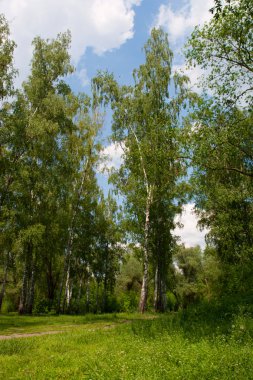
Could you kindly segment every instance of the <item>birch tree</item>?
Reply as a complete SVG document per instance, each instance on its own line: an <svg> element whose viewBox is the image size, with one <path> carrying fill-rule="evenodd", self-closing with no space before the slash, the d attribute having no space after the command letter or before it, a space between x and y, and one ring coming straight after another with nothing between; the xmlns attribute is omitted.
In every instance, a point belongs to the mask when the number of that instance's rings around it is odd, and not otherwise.
<svg viewBox="0 0 253 380"><path fill-rule="evenodd" d="M187 78L172 74L172 53L169 47L167 36L161 29L153 29L150 37L144 47L145 57L145 63L133 72L134 86L120 86L110 73L99 73L93 82L95 104L99 103L110 104L113 111L112 137L114 142L120 144L124 151L123 158L124 162L118 172L113 178L120 192L124 195L126 209L131 221L131 228L132 236L142 246L143 256L143 275L139 307L140 312L144 312L147 307L148 291L150 280L150 264L152 263L157 276L157 291L155 309L163 311L165 307L165 297L166 267L171 258L171 249L173 245L172 231L174 227L174 216L180 209L179 200L181 196L177 183L184 173L185 168L181 154L179 119L178 115L188 96L188 92L186 88ZM162 238L167 234L169 238L168 245ZM156 233L156 243L154 238Z"/></svg>

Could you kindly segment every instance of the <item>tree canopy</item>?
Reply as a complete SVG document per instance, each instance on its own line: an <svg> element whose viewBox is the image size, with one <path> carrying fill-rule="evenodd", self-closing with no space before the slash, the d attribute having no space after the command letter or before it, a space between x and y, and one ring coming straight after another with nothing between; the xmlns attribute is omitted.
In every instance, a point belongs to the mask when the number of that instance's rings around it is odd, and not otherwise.
<svg viewBox="0 0 253 380"><path fill-rule="evenodd" d="M230 293L246 293L252 288L253 220L253 97L253 52L253 6L251 0L216 0L212 9L213 17L204 26L195 28L185 47L187 65L199 65L206 72L201 95L190 91L189 78L173 71L173 53L170 47L167 34L161 29L153 29L144 47L143 61L133 72L132 84L120 84L113 73L99 71L92 81L92 94L75 93L69 84L68 77L74 71L69 51L71 40L71 32L61 33L53 39L35 38L29 76L20 88L14 89L16 72L13 61L15 42L11 40L8 24L4 16L0 16L0 279L0 309L17 311L21 314L36 312L74 313L146 310L163 311L187 307L191 304ZM108 194L98 184L97 178L103 146L101 131L104 127L104 112L109 106L112 114L110 142L121 146L123 152L120 169L111 171L109 181L112 187ZM194 202L200 226L208 229L205 250L198 247L185 247L175 235L176 219L189 199ZM118 203L115 194L121 197Z"/></svg>

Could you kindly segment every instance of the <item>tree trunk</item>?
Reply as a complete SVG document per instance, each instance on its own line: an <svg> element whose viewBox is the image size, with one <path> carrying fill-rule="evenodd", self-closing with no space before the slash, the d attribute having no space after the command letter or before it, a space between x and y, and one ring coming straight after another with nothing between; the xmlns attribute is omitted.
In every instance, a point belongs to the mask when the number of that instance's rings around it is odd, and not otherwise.
<svg viewBox="0 0 253 380"><path fill-rule="evenodd" d="M31 271L31 276L30 285L28 301L27 306L27 313L32 314L34 303L35 284L35 264L33 261Z"/></svg>
<svg viewBox="0 0 253 380"><path fill-rule="evenodd" d="M143 278L142 283L140 300L139 305L139 311L142 313L144 313L146 309L147 305L148 289L148 260L146 252L144 254L144 265Z"/></svg>
<svg viewBox="0 0 253 380"><path fill-rule="evenodd" d="M72 257L72 252L74 237L74 228L79 204L81 197L82 192L87 173L87 169L88 169L90 163L90 159L88 158L84 167L80 186L77 192L77 202L74 208L69 229L69 233L67 246L65 258L64 263L64 268L58 297L57 314L59 314L61 310L61 302L64 286L67 276L67 272L70 265L71 255ZM64 304L65 302L65 296L64 298ZM74 193L75 191L77 189L74 189Z"/></svg>
<svg viewBox="0 0 253 380"><path fill-rule="evenodd" d="M155 312L164 312L166 309L166 287L168 260L166 255L166 251L164 251L164 243L163 239L164 235L164 227L157 224L158 228L156 232L157 235L155 241L156 262L155 283L154 306Z"/></svg>
<svg viewBox="0 0 253 380"><path fill-rule="evenodd" d="M89 264L87 267L87 275L86 292L86 312L89 312L90 306L90 273Z"/></svg>
<svg viewBox="0 0 253 380"><path fill-rule="evenodd" d="M109 248L107 243L106 249L105 266L104 280L103 299L103 312L106 312L107 310L107 301L108 283L108 252Z"/></svg>
<svg viewBox="0 0 253 380"><path fill-rule="evenodd" d="M103 296L103 312L106 312L107 310L107 275L105 275L104 283Z"/></svg>
<svg viewBox="0 0 253 380"><path fill-rule="evenodd" d="M100 312L99 311L99 291L100 285L98 281L97 280L96 295L96 313Z"/></svg>
<svg viewBox="0 0 253 380"><path fill-rule="evenodd" d="M24 267L23 277L22 282L22 287L20 299L18 311L19 311L19 314L24 314L26 311L27 296L28 284L28 271L29 273L28 265L28 261L26 256Z"/></svg>
<svg viewBox="0 0 253 380"><path fill-rule="evenodd" d="M0 294L0 313L1 311L2 305L5 293L5 291L7 280L8 267L9 257L9 253L7 253L6 263L5 264L4 271L4 275L3 279L2 286Z"/></svg>
<svg viewBox="0 0 253 380"><path fill-rule="evenodd" d="M143 277L141 291L139 306L139 311L143 314L146 309L147 305L148 291L148 283L149 255L149 239L150 217L150 208L152 200L152 193L150 188L147 195L146 208L145 216L144 237L144 247L143 268Z"/></svg>
<svg viewBox="0 0 253 380"><path fill-rule="evenodd" d="M77 300L77 312L80 313L80 305L82 293L83 277L81 274L79 281L78 293Z"/></svg>
<svg viewBox="0 0 253 380"><path fill-rule="evenodd" d="M65 295L64 310L66 305L67 311L69 311L71 299L72 297L72 283L70 277L70 265L69 265L67 273L66 283L65 288Z"/></svg>
<svg viewBox="0 0 253 380"><path fill-rule="evenodd" d="M156 310L157 301L158 285L158 267L156 266L155 274L154 289L154 309Z"/></svg>
<svg viewBox="0 0 253 380"><path fill-rule="evenodd" d="M47 297L50 302L50 307L52 306L55 296L56 281L54 278L52 268L52 263L50 258L49 260L46 264L47 270L46 276L47 282Z"/></svg>
<svg viewBox="0 0 253 380"><path fill-rule="evenodd" d="M59 293L58 298L57 309L57 313L58 315L61 311L61 304L64 285L66 286L68 274L69 272L71 255L72 255L73 235L71 230L69 237L66 252L64 262L64 267L61 280ZM66 293L65 291L64 298L64 303L63 308L64 310L66 296L65 298Z"/></svg>
<svg viewBox="0 0 253 380"><path fill-rule="evenodd" d="M166 308L166 297L165 284L162 273L163 272L163 268L161 268L161 262L159 262L156 268L155 281L155 285L154 304L154 308L156 312L164 312Z"/></svg>

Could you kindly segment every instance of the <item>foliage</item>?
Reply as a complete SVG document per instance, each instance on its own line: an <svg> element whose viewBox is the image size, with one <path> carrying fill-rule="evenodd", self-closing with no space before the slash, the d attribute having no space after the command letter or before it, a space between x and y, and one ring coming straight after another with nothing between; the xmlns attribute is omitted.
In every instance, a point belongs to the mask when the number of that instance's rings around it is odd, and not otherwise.
<svg viewBox="0 0 253 380"><path fill-rule="evenodd" d="M253 38L253 10L251 0L227 1L223 7L220 2L217 2L218 12L214 18L202 28L196 27L186 46L186 57L190 64L199 65L208 72L207 79L205 83L205 87L213 92L218 102L223 101L224 106L230 106L235 104L239 101L250 109L252 102L252 79L253 71L252 60Z"/></svg>
<svg viewBox="0 0 253 380"><path fill-rule="evenodd" d="M104 294L100 309L106 309L107 292L111 292L114 286L119 251L116 245L119 238L117 226L117 207L111 196L105 201L97 185L95 170L99 159L100 145L97 137L101 124L100 115L91 113L90 100L85 94L74 94L65 81L65 77L73 72L68 51L71 38L69 32L60 34L53 40L46 40L36 37L33 42L33 55L30 74L20 90L11 93L11 82L15 73L12 66L13 42L9 40L9 30L5 18L1 16L1 50L6 56L1 66L3 96L16 95L1 104L1 164L0 183L1 197L0 201L1 257L1 273L0 308L5 295L9 296L15 287L15 305L19 296L19 313L43 312L53 310L70 311L72 301L74 310L78 313L81 300L92 276L95 272L97 281L103 282Z"/></svg>
<svg viewBox="0 0 253 380"><path fill-rule="evenodd" d="M118 305L118 309L122 312L135 312L138 308L139 295L141 287L142 277L142 267L140 262L134 255L130 250L130 253L124 255L122 264L121 264L119 273L116 280L115 295L117 299Z"/></svg>
<svg viewBox="0 0 253 380"><path fill-rule="evenodd" d="M195 110L186 122L188 130L189 145L188 152L192 159L193 172L192 179L193 191L201 226L209 229L207 240L210 246L215 248L224 272L223 281L223 290L229 292L239 292L251 285L252 269L251 261L252 255L252 229L253 225L252 212L252 136L252 57L252 3L247 0L216 2L213 11L215 15L209 23L205 24L202 28L196 27L187 44L186 56L190 65L199 65L208 72L203 88L212 96L200 98Z"/></svg>
<svg viewBox="0 0 253 380"><path fill-rule="evenodd" d="M186 248L182 245L177 247L177 250L173 256L173 261L175 269L174 292L177 298L177 305L182 308L185 308L192 304L196 304L203 300L207 300L210 301L219 295L219 290L218 283L221 277L221 267L215 251L207 247L203 252L199 246Z"/></svg>
<svg viewBox="0 0 253 380"><path fill-rule="evenodd" d="M13 56L14 50L16 46L14 42L10 38L10 32L8 24L4 16L1 13L0 18L0 63L1 61L0 70L0 99L1 101L13 93L13 80L16 74L16 70L14 69L13 62Z"/></svg>
<svg viewBox="0 0 253 380"><path fill-rule="evenodd" d="M120 273L117 278L117 284L116 291L123 291L123 292L132 290L138 292L140 288L141 282L142 273L141 266L140 262L131 254L129 254L129 256L124 257L124 259L123 263L121 267Z"/></svg>

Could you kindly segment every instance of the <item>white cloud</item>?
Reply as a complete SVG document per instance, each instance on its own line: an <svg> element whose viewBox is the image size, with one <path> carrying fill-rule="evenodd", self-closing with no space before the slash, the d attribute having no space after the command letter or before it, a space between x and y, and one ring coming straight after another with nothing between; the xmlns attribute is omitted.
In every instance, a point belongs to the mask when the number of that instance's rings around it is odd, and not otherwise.
<svg viewBox="0 0 253 380"><path fill-rule="evenodd" d="M80 81L82 86L84 87L88 85L89 83L89 79L87 74L87 70L84 68L80 70L75 73L75 74Z"/></svg>
<svg viewBox="0 0 253 380"><path fill-rule="evenodd" d="M213 0L189 0L185 3L177 10L173 10L172 6L172 2L173 1L169 0L167 4L162 4L159 9L158 15L156 16L154 25L157 27L161 26L168 32L169 36L170 42L175 43L181 38L183 38L192 31L193 27L197 25L201 25L207 21L211 18L211 14L209 10L213 5Z"/></svg>
<svg viewBox="0 0 253 380"><path fill-rule="evenodd" d="M134 6L140 5L141 0L54 0L0 0L0 12L4 14L9 22L12 35L18 46L15 56L16 65L20 71L20 75L23 80L28 74L28 64L32 55L32 51L31 42L35 36L39 35L43 38L54 38L59 32L63 32L69 29L72 34L71 54L75 64L77 64L84 53L87 47L91 47L97 54L101 54L112 49L120 47L126 40L133 37L134 29Z"/></svg>
<svg viewBox="0 0 253 380"><path fill-rule="evenodd" d="M188 76L190 80L191 84L190 86L192 90L198 93L200 93L203 91L202 90L198 84L199 84L203 76L204 77L206 74L207 73L198 66L194 67L187 67L186 64L181 64L183 65L174 65L172 68L172 72L178 72L179 74L183 74Z"/></svg>
<svg viewBox="0 0 253 380"><path fill-rule="evenodd" d="M113 143L108 146L104 148L101 155L102 161L98 168L99 172L105 172L114 168L115 169L119 169L119 168L122 163L122 158L124 151L124 146L116 143Z"/></svg>
<svg viewBox="0 0 253 380"><path fill-rule="evenodd" d="M183 63L184 59L181 50L186 41L186 39L192 32L195 26L199 25L200 26L211 19L212 15L209 10L213 7L213 0L186 0L182 1L182 5L175 10L172 5L176 3L176 0L167 0L167 3L160 6L158 13L155 18L153 25L157 27L161 26L164 30L168 32L169 41L173 48L174 54L176 57L176 61L178 64L173 66L173 71L178 71L188 76L191 82L191 89L196 92L199 93L203 92L201 84L202 80L201 79L206 77L207 73L198 66L189 68Z"/></svg>
<svg viewBox="0 0 253 380"><path fill-rule="evenodd" d="M194 204L190 203L184 206L183 212L181 216L176 218L176 222L182 223L184 227L182 228L177 227L174 231L174 235L180 236L181 242L185 244L186 247L190 247L200 245L201 249L205 247L205 236L208 231L206 230L201 231L197 228L197 224L198 220L196 215L194 212Z"/></svg>

